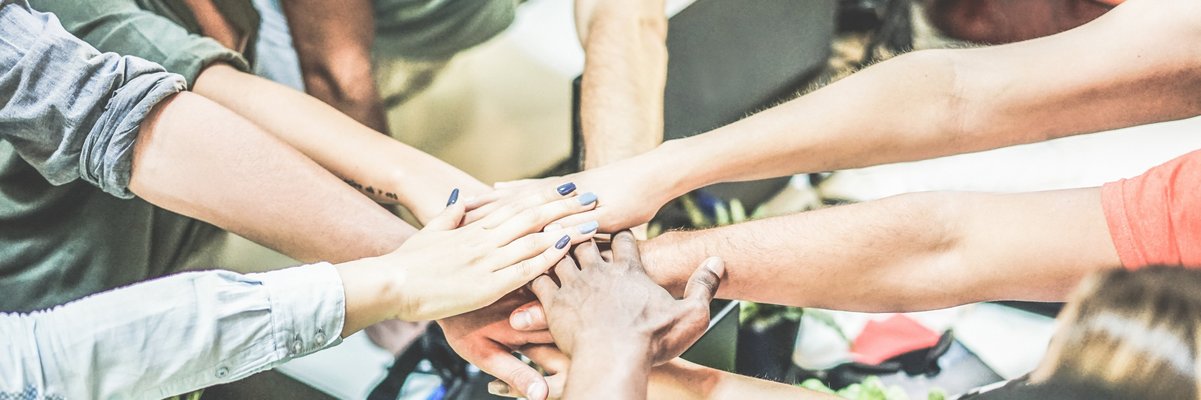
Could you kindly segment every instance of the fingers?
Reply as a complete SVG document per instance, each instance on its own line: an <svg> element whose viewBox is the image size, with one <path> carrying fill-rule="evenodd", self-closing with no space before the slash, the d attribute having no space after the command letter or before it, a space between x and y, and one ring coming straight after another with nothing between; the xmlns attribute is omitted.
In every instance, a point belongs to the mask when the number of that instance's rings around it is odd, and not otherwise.
<svg viewBox="0 0 1201 400"><path fill-rule="evenodd" d="M536 331L548 329L548 325L544 309L542 303L535 301L526 304L517 308L511 313L509 321L511 326L518 331Z"/></svg>
<svg viewBox="0 0 1201 400"><path fill-rule="evenodd" d="M588 241L577 246L573 254L581 270L583 269L602 264L604 262L600 255L599 249L594 241Z"/></svg>
<svg viewBox="0 0 1201 400"><path fill-rule="evenodd" d="M697 269L689 279L685 287L684 298L685 301L707 305L711 302L717 291L725 271L724 261L717 257L708 257Z"/></svg>
<svg viewBox="0 0 1201 400"><path fill-rule="evenodd" d="M567 284L576 280L580 276L580 271L573 260L569 257L564 257L564 259L559 262L554 269L555 274L563 284Z"/></svg>
<svg viewBox="0 0 1201 400"><path fill-rule="evenodd" d="M489 227L494 229L498 245L506 244L520 237L531 233L538 232L555 221L570 215L587 211L595 207L595 195L586 193L581 196L558 200L523 210L509 219L500 222L497 226ZM590 233L595 232L599 224L595 221L586 221L578 225L581 233ZM574 226L574 225L559 225L565 227Z"/></svg>
<svg viewBox="0 0 1201 400"><path fill-rule="evenodd" d="M526 397L532 400L546 400L549 389L543 377L534 369L515 357L502 347L493 343L489 346L483 359L473 363L482 370L496 377L513 388L521 388L517 390Z"/></svg>
<svg viewBox="0 0 1201 400"><path fill-rule="evenodd" d="M572 240L587 240L589 236L574 237L567 235L561 237L555 245L548 248L536 256L521 261L508 267L495 271L493 275L495 284L502 285L498 289L504 292L512 291L533 280L550 269L556 263L566 256L569 248L568 244L563 244L560 248L559 243L563 243L565 237L569 243Z"/></svg>
<svg viewBox="0 0 1201 400"><path fill-rule="evenodd" d="M565 183L553 189L545 190L541 190L520 198L496 208L487 215L475 223L479 224L486 228L492 228L498 226L518 214L528 209L567 197L574 197L576 193L576 188L574 183Z"/></svg>
<svg viewBox="0 0 1201 400"><path fill-rule="evenodd" d="M559 288L549 276L545 275L540 275L531 282L530 288L539 302L544 302L549 305L553 304L553 297ZM510 316L510 324L516 326L517 323L523 323L528 327L533 321L533 315L526 315L518 316L516 309Z"/></svg>
<svg viewBox="0 0 1201 400"><path fill-rule="evenodd" d="M611 242L612 253L612 257L615 263L627 264L634 265L634 264L641 265L638 249L637 240L631 231L624 230L614 235ZM634 263L628 263L628 261L634 261Z"/></svg>
<svg viewBox="0 0 1201 400"><path fill-rule="evenodd" d="M584 242L592 238L595 233L595 222L552 232L535 233L524 236L496 250L490 257L490 261L494 266L494 271L506 268L523 260L529 259L542 253L550 257L545 260L549 262L547 268L561 260L568 251L570 245Z"/></svg>
<svg viewBox="0 0 1201 400"><path fill-rule="evenodd" d="M554 346L548 345L523 346L519 351L544 370L551 375L544 378L549 387L548 399L558 399L562 397L570 362L569 358ZM490 394L507 397L516 397L517 395L510 385L498 380L489 383L488 390Z"/></svg>
<svg viewBox="0 0 1201 400"><path fill-rule="evenodd" d="M462 221L464 216L465 210L464 206L460 204L452 204L447 206L444 210L433 218L426 224L424 229L429 230L437 230L441 231L452 230L458 227Z"/></svg>
<svg viewBox="0 0 1201 400"><path fill-rule="evenodd" d="M553 224L557 224L561 226L572 226L577 225L591 221L607 221L603 216L604 212L599 209L593 209L591 210L566 216L559 220L552 223Z"/></svg>
<svg viewBox="0 0 1201 400"><path fill-rule="evenodd" d="M513 188L530 185L530 184L537 183L542 181L542 179L522 179L518 180L501 182L497 182L493 184L494 189L502 189Z"/></svg>

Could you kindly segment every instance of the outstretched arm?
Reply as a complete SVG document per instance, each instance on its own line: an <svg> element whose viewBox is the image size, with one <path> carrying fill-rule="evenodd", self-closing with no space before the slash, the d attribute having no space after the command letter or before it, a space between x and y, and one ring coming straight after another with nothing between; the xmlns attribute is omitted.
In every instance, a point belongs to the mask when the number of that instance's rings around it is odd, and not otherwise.
<svg viewBox="0 0 1201 400"><path fill-rule="evenodd" d="M668 55L665 44L667 29L664 0L621 0L617 1L577 0L575 7L576 29L586 54L581 90L580 113L584 146L584 168L594 168L651 150L663 140L663 99Z"/></svg>
<svg viewBox="0 0 1201 400"><path fill-rule="evenodd" d="M689 266L709 255L725 258L729 277L718 292L721 297L799 306L875 312L930 310L980 301L1005 300L1061 301L1080 279L1092 271L1121 266L1103 212L1098 188L1018 194L920 193L693 232L671 232L642 244L644 259L654 279L679 294L689 274Z"/></svg>
<svg viewBox="0 0 1201 400"><path fill-rule="evenodd" d="M452 189L459 188L465 197L477 195L490 189L465 173L436 158L370 129L318 100L303 93L243 72L224 64L214 64L201 72L194 87L195 92L232 110L301 152L360 191L381 202L401 204L409 208L422 221L426 221L438 212Z"/></svg>
<svg viewBox="0 0 1201 400"><path fill-rule="evenodd" d="M1201 4L1188 0L1130 0L1089 24L1057 35L1002 46L968 49L918 51L882 62L814 92L748 118L704 134L666 142L651 152L566 178L606 199L589 218L600 220L604 231L644 224L667 201L708 184L859 167L977 151L1109 129L1191 117L1201 113L1201 17Z"/></svg>

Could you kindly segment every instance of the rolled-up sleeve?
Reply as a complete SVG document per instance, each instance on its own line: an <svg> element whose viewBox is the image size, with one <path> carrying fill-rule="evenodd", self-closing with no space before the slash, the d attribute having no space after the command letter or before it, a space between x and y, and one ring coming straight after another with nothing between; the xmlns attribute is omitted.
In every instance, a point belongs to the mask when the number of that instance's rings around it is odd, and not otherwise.
<svg viewBox="0 0 1201 400"><path fill-rule="evenodd" d="M118 197L129 198L134 196L128 191L134 146L141 123L156 105L185 88L184 79L179 75L167 73L161 66L142 59L100 52L66 32L52 14L32 11L25 2L11 2L0 6L0 138L11 142L17 153L53 184L64 184L81 178Z"/></svg>
<svg viewBox="0 0 1201 400"><path fill-rule="evenodd" d="M344 293L339 275L331 264L323 263L264 273L245 275L223 271L194 272L171 276L96 295L47 311L30 314L0 314L0 377L0 398L114 398L159 399L221 383L236 380L339 343L345 312Z"/></svg>

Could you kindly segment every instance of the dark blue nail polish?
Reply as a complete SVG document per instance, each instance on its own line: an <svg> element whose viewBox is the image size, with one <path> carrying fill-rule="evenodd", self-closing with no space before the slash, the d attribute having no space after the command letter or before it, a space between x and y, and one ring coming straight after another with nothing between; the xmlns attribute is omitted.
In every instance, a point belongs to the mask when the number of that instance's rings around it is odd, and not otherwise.
<svg viewBox="0 0 1201 400"><path fill-rule="evenodd" d="M568 182L564 184L557 187L556 190L559 194L565 196L575 191L576 189L576 184Z"/></svg>
<svg viewBox="0 0 1201 400"><path fill-rule="evenodd" d="M446 206L449 206L454 204L458 202L459 192L460 192L458 188L456 188L452 190L452 191L447 202Z"/></svg>
<svg viewBox="0 0 1201 400"><path fill-rule="evenodd" d="M561 239L556 242L555 247L557 249L562 249L566 247L570 242L570 237L566 235L564 235Z"/></svg>
<svg viewBox="0 0 1201 400"><path fill-rule="evenodd" d="M581 234L588 234L596 231L599 225L597 221L592 221L579 226L578 231Z"/></svg>
<svg viewBox="0 0 1201 400"><path fill-rule="evenodd" d="M587 205L591 204L597 200L597 196L591 192L581 194L578 199L580 205Z"/></svg>

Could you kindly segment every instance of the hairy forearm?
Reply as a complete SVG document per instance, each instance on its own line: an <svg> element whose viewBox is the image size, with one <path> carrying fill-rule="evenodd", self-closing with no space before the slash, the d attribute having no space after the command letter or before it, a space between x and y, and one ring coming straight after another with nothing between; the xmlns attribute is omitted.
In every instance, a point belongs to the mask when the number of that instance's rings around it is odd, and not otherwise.
<svg viewBox="0 0 1201 400"><path fill-rule="evenodd" d="M1065 33L1020 43L985 48L919 51L882 62L812 93L746 119L705 134L667 143L652 152L664 158L680 160L684 191L717 182L746 180L915 160L1046 140L1059 137L1193 116L1201 112L1201 75L1194 73L1201 65L1201 48L1194 40L1201 32L1185 7L1200 8L1181 1L1164 2L1130 2L1089 24ZM1146 35L1128 35L1132 31L1155 31Z"/></svg>
<svg viewBox="0 0 1201 400"><path fill-rule="evenodd" d="M962 193L922 193L756 221L703 231L670 233L643 244L643 257L654 279L679 295L692 268L709 255L725 259L728 278L724 279L718 293L720 297L788 305L874 312L928 310L987 300L1060 301L1081 277L1093 271L1120 265L1107 229L1096 188L1064 191L1006 195Z"/></svg>
<svg viewBox="0 0 1201 400"><path fill-rule="evenodd" d="M295 148L360 191L378 201L405 205L423 222L440 211L452 189L460 187L465 196L487 191L487 187L467 174L438 159L372 130L311 97L282 86L223 65L214 65L202 72L195 86L196 92L233 110Z"/></svg>
<svg viewBox="0 0 1201 400"><path fill-rule="evenodd" d="M368 0L348 0L335 3L315 0L295 0L282 3L288 22L293 44L298 56L306 90L309 94L372 129L381 132L389 132L383 107L380 100L374 77L371 51L375 28L373 4Z"/></svg>
<svg viewBox="0 0 1201 400"><path fill-rule="evenodd" d="M666 79L667 53L665 44L667 25L663 1L600 1L578 0L576 11L577 27L586 55L585 68L582 80L580 108L585 154L584 159L586 169L595 167L651 150L663 140L663 98Z"/></svg>
<svg viewBox="0 0 1201 400"><path fill-rule="evenodd" d="M647 398L648 376L651 366L650 350L643 345L632 344L627 342L609 348L599 347L581 349L572 355L572 367L569 374L563 396L564 400L603 399L638 400Z"/></svg>
<svg viewBox="0 0 1201 400"><path fill-rule="evenodd" d="M140 197L163 208L211 223L303 261L341 261L390 252L412 233L413 229L346 185L301 154L234 113L202 97L185 92L160 105L143 124L135 149L130 189Z"/></svg>

